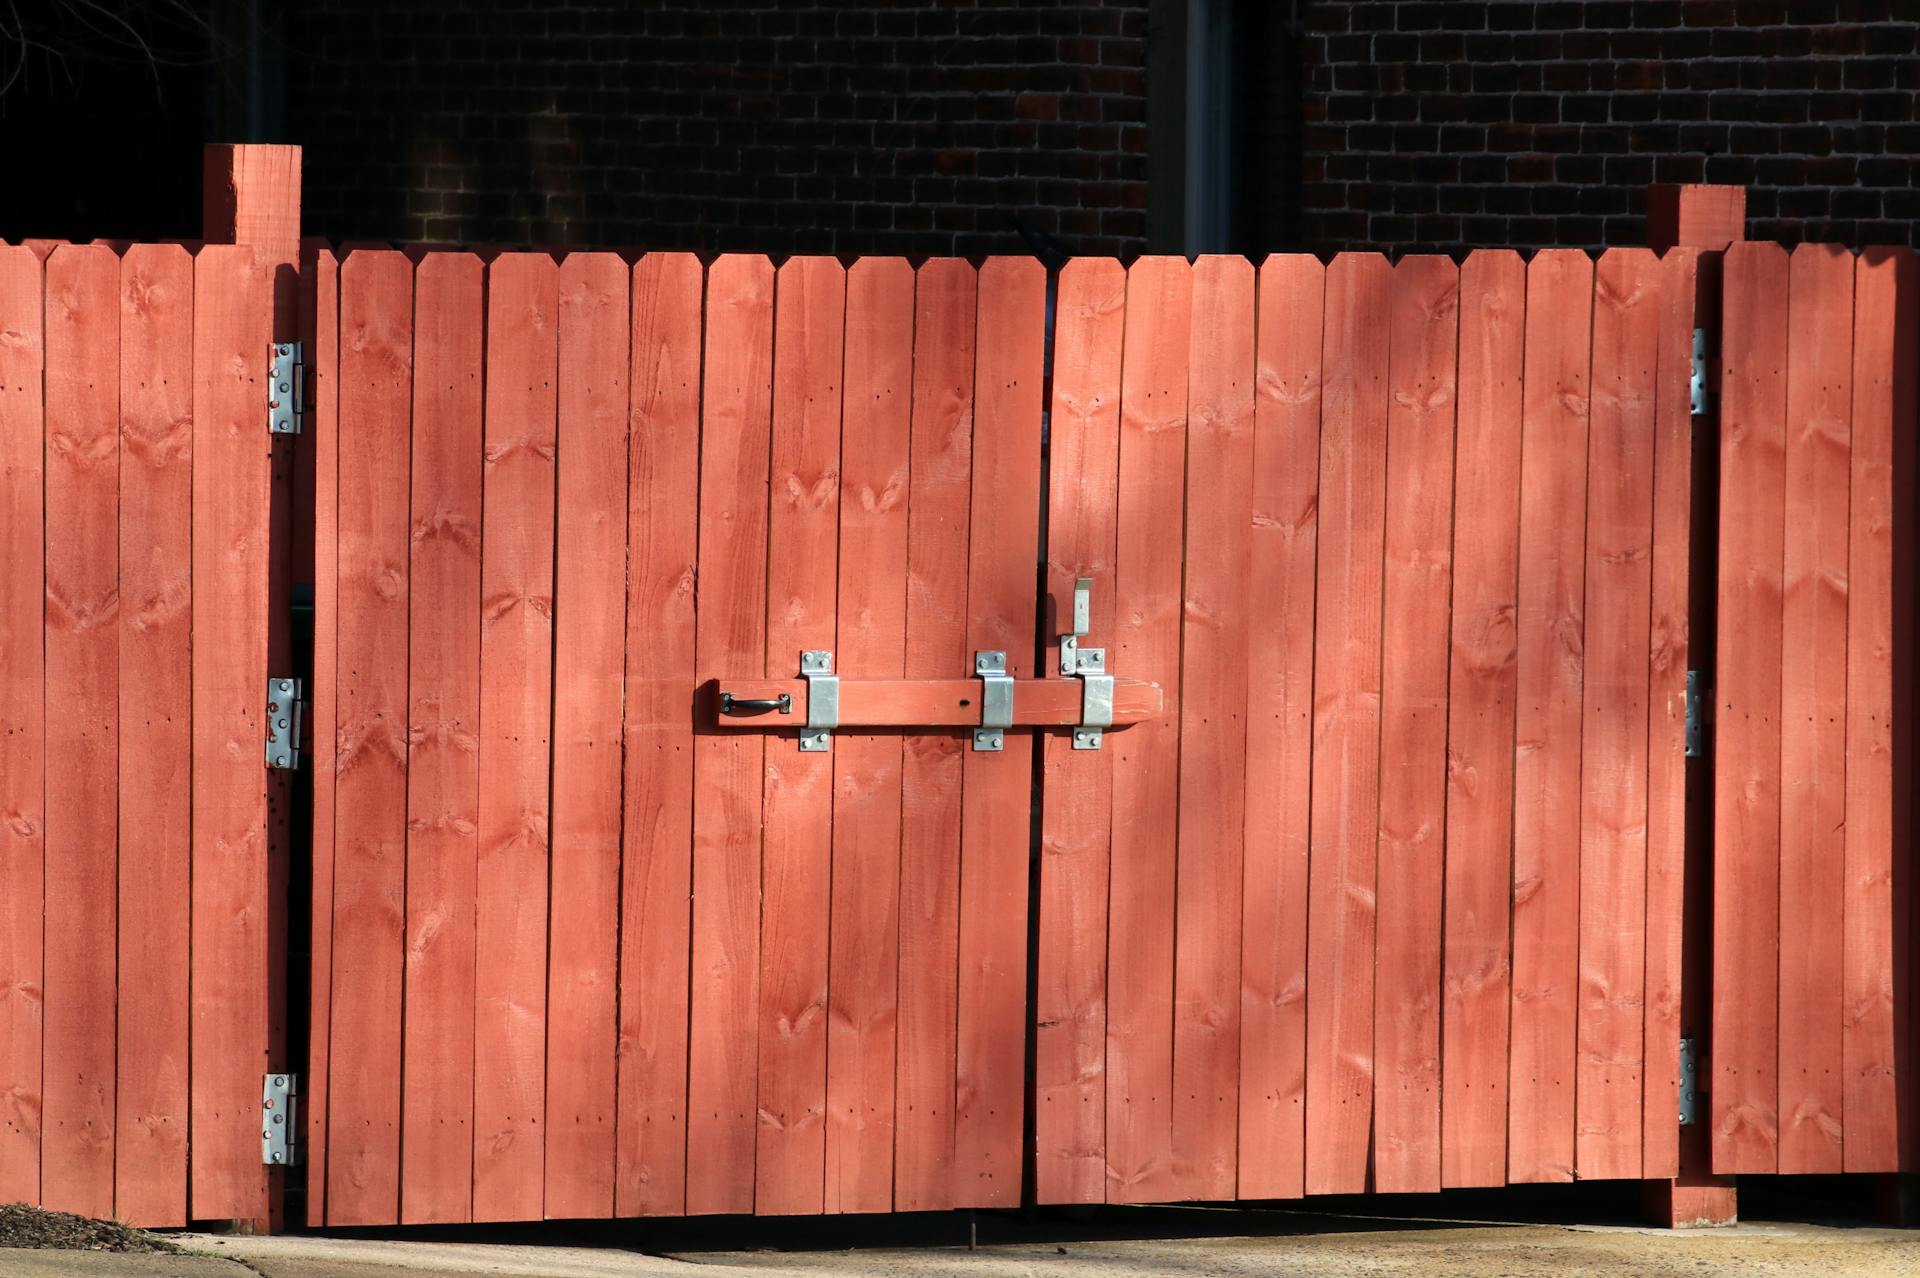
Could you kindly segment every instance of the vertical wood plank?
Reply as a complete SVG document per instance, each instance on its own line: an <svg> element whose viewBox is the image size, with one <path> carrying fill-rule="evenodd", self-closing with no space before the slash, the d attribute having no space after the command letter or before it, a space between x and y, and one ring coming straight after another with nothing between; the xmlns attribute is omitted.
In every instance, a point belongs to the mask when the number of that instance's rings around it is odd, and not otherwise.
<svg viewBox="0 0 1920 1278"><path fill-rule="evenodd" d="M268 785L263 759L265 691L268 674L269 531L272 443L261 424L273 310L272 279L251 247L209 245L196 256L193 479L193 634L220 637L220 643L196 643L193 653L192 1047L190 1217L268 1222L278 1211L276 1176L261 1165L258 1114L271 1030Z"/></svg>
<svg viewBox="0 0 1920 1278"><path fill-rule="evenodd" d="M1779 1113L1781 1173L1842 1172L1846 766L1846 667L1833 656L1846 650L1854 258L1838 246L1804 245L1789 256L1784 501L1792 516L1784 525L1782 620Z"/></svg>
<svg viewBox="0 0 1920 1278"><path fill-rule="evenodd" d="M1165 696L1162 716L1114 734L1103 745L1111 754L1113 796L1107 981L1106 1124L1108 1200L1121 1202L1164 1201L1174 1194L1173 1124L1174 910L1181 707L1180 606L1182 547L1167 531L1181 522L1183 493L1170 477L1185 471L1193 283L1191 267L1180 257L1142 257L1129 268L1122 376L1116 529L1114 626L1108 648L1109 668L1159 683Z"/></svg>
<svg viewBox="0 0 1920 1278"><path fill-rule="evenodd" d="M1327 274L1315 661L1315 706L1309 918L1306 1192L1361 1192L1368 1187L1374 1063L1375 870L1380 766L1379 739L1382 643L1381 597L1387 455L1391 270L1382 255L1348 253L1336 257Z"/></svg>
<svg viewBox="0 0 1920 1278"><path fill-rule="evenodd" d="M46 545L46 880L44 1003L46 1070L42 1119L41 1202L51 1209L95 1216L113 1214L115 1048L117 903L119 442L118 438L119 262L104 246L62 246L46 262L45 491Z"/></svg>
<svg viewBox="0 0 1920 1278"><path fill-rule="evenodd" d="M1900 1119L1912 1085L1904 1036L1910 1004L1896 960L1905 941L1895 930L1913 917L1894 897L1898 886L1912 886L1911 759L1912 654L1914 445L1911 438L1917 377L1913 347L1920 324L1920 261L1907 249L1874 249L1861 253L1855 265L1848 572L1846 806L1843 981L1844 1167L1849 1173L1913 1169Z"/></svg>
<svg viewBox="0 0 1920 1278"><path fill-rule="evenodd" d="M1294 1198L1304 1193L1306 912L1313 703L1314 580L1317 543L1324 266L1309 254L1272 255L1259 269L1254 441L1246 774L1251 792L1245 819L1238 1191L1243 1198Z"/></svg>
<svg viewBox="0 0 1920 1278"><path fill-rule="evenodd" d="M1484 250L1469 255L1461 270L1451 647L1449 675L1443 953L1441 1186L1498 1186L1506 1180L1510 940L1516 683L1516 585L1520 521L1523 347L1526 318L1526 265L1516 252Z"/></svg>
<svg viewBox="0 0 1920 1278"><path fill-rule="evenodd" d="M1020 1202L1025 1064L1026 931L1033 736L1008 732L1002 753L964 753L956 1088L956 1170L961 1206L1010 1206ZM1046 272L1035 259L991 258L980 270L968 594L967 642L970 651L1003 650L1014 678L1034 676L1035 570L1039 550L1037 520L1040 497L1040 423Z"/></svg>
<svg viewBox="0 0 1920 1278"><path fill-rule="evenodd" d="M754 1207L762 1215L821 1211L826 1151L829 932L835 754L799 751L797 733L786 730L766 738L760 924L758 1112ZM802 650L835 649L838 507L846 278L836 259L795 256L776 275L764 670L769 674L799 671Z"/></svg>
<svg viewBox="0 0 1920 1278"><path fill-rule="evenodd" d="M1432 1192L1441 1188L1441 1035L1443 863L1447 774L1448 622L1452 564L1456 378L1460 274L1449 258L1412 255L1394 267L1390 337L1387 481L1384 551L1375 1019L1374 1185L1380 1192Z"/></svg>
<svg viewBox="0 0 1920 1278"><path fill-rule="evenodd" d="M307 1219L314 1224L325 1223L327 1205L334 854L334 789L337 770L339 563L338 403L339 265L331 250L315 249L308 276L314 286L314 342L307 376L314 403L315 512L314 685L311 690L312 841L311 940L309 963L309 1049L303 1102L307 1141L306 1160Z"/></svg>
<svg viewBox="0 0 1920 1278"><path fill-rule="evenodd" d="M1175 896L1174 1175L1180 1197L1231 1199L1236 1186L1243 845L1247 799L1246 747L1254 425L1255 321L1253 268L1242 257L1204 256L1193 267L1194 322L1190 334L1185 530L1188 552L1183 590L1180 806Z"/></svg>
<svg viewBox="0 0 1920 1278"><path fill-rule="evenodd" d="M649 254L632 268L631 411L628 498L628 593L616 1207L620 1215L679 1214L685 1210L687 1062L693 783L694 588L698 530L702 269L692 254Z"/></svg>
<svg viewBox="0 0 1920 1278"><path fill-rule="evenodd" d="M552 896L550 913L545 1214L551 1218L607 1217L614 1211L618 927L621 823L621 698L626 607L626 486L631 315L626 264L614 253L578 253L567 256L560 270L554 715Z"/></svg>
<svg viewBox="0 0 1920 1278"><path fill-rule="evenodd" d="M392 250L352 253L341 266L341 314L339 485L338 756L335 763L334 953L328 1217L335 1224L394 1224L400 1209L402 999L405 984L407 821L409 503L414 327L414 270L405 256Z"/></svg>
<svg viewBox="0 0 1920 1278"><path fill-rule="evenodd" d="M689 1063L687 1212L747 1212L754 1206L763 771L768 738L756 733L713 733L694 736L693 910ZM768 503L774 288L774 270L762 256L727 255L709 268L701 446L697 596L696 666L702 685L717 677L765 673Z"/></svg>
<svg viewBox="0 0 1920 1278"><path fill-rule="evenodd" d="M471 1219L476 884L479 765L484 267L474 255L433 253L421 258L416 269L409 583L408 602L406 943L401 1214L405 1222L457 1222Z"/></svg>
<svg viewBox="0 0 1920 1278"><path fill-rule="evenodd" d="M0 751L0 989L7 991L0 1003L0 1200L39 1203L44 1042L42 1012L45 803L44 373L43 280L41 258L29 247L0 248L0 411L0 548L10 569L0 575Z"/></svg>
<svg viewBox="0 0 1920 1278"><path fill-rule="evenodd" d="M1680 1131L1676 1118L1680 1067L1677 1045L1682 1035L1683 941L1685 921L1689 769L1686 757L1686 674L1693 662L1689 616L1692 609L1693 499L1693 421L1691 413L1691 335L1695 325L1700 263L1698 252L1680 248L1663 256L1660 267L1660 335L1656 361L1653 520L1649 629L1649 738L1642 1176L1648 1179L1676 1178L1680 1171Z"/></svg>
<svg viewBox="0 0 1920 1278"><path fill-rule="evenodd" d="M1649 666L1655 429L1654 375L1658 352L1660 276L1658 260L1645 249L1612 249L1600 257L1594 286L1585 569L1587 660L1583 681L1575 1169L1581 1179L1632 1179L1641 1176L1644 1028Z"/></svg>
<svg viewBox="0 0 1920 1278"><path fill-rule="evenodd" d="M1052 733L1040 736L1044 759L1035 1015L1035 1193L1041 1203L1104 1202L1107 1188L1105 1067L1107 972L1108 849L1111 835L1111 752L1074 751L1070 734ZM1047 565L1050 633L1070 629L1075 583L1080 576L1093 579L1093 626L1085 642L1098 648L1111 640L1115 607L1114 544L1117 511L1119 391L1126 304L1126 273L1117 261L1082 257L1063 267L1058 283L1052 392ZM1047 676L1058 673L1058 634L1046 646Z"/></svg>
<svg viewBox="0 0 1920 1278"><path fill-rule="evenodd" d="M962 753L965 736L908 735L902 765L899 969L894 1207L900 1211L945 1209L963 1198L954 1185ZM968 548L977 278L969 262L949 258L929 260L916 271L907 550L907 630L914 638L904 654L903 676L931 678L970 668L966 641Z"/></svg>
<svg viewBox="0 0 1920 1278"><path fill-rule="evenodd" d="M119 1000L114 1202L117 1219L147 1227L186 1224L189 896L179 889L189 881L191 815L188 790L176 780L191 751L190 657L193 262L180 246L130 246L120 265L120 711L119 780L120 835L118 971L139 976L140 996Z"/></svg>
<svg viewBox="0 0 1920 1278"><path fill-rule="evenodd" d="M482 507L479 760L480 790L477 831L473 1216L478 1220L538 1219L543 1213L547 931L556 422L558 268L544 253L508 253L489 265Z"/></svg>
<svg viewBox="0 0 1920 1278"><path fill-rule="evenodd" d="M1714 1172L1724 1174L1773 1173L1777 1168L1781 708L1787 314L1789 272L1786 251L1775 244L1745 243L1730 248L1725 259L1725 309L1722 356L1720 539L1714 816L1714 989L1711 1109Z"/></svg>
<svg viewBox="0 0 1920 1278"><path fill-rule="evenodd" d="M1571 1180L1575 1153L1574 1107L1579 903L1579 846L1566 829L1580 798L1585 503L1594 264L1581 250L1546 250L1528 264L1523 405L1521 539L1517 583L1517 694L1512 919L1512 1009L1509 1076L1508 1179L1514 1183Z"/></svg>
<svg viewBox="0 0 1920 1278"><path fill-rule="evenodd" d="M902 855L919 852L901 845L903 735L835 733L830 994L828 1005L826 1211L885 1211L893 1208L896 1116L896 1035L900 945L898 912ZM898 678L904 675L914 312L914 271L902 258L869 258L855 263L848 276L836 663L848 678Z"/></svg>

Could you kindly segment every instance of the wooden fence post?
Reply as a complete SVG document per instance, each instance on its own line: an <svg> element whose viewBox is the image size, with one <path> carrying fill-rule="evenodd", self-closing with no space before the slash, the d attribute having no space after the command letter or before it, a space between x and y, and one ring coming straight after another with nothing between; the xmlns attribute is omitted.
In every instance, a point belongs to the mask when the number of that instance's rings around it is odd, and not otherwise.
<svg viewBox="0 0 1920 1278"><path fill-rule="evenodd" d="M207 243L252 246L271 273L273 304L271 340L277 344L301 338L299 272L300 250L301 149L295 145L207 145L203 170L203 238ZM267 770L265 929L265 1073L298 1069L287 1053L288 903L292 787L298 772ZM261 441L271 448L266 599L267 648L260 693L265 698L265 678L300 673L294 670L291 637L291 582L295 523L293 506L296 435L275 434ZM285 1169L265 1169L257 1212L235 1223L246 1229L276 1233L283 1225ZM266 432L266 407L263 395L260 430Z"/></svg>
<svg viewBox="0 0 1920 1278"><path fill-rule="evenodd" d="M1740 186L1693 184L1655 184L1648 187L1646 241L1658 255L1676 246L1718 251L1745 239L1746 189Z"/></svg>

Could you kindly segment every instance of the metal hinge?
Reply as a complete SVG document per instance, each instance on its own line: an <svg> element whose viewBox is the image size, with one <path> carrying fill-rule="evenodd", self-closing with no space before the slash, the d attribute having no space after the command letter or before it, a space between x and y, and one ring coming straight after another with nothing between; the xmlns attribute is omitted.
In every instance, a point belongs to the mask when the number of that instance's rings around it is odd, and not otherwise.
<svg viewBox="0 0 1920 1278"><path fill-rule="evenodd" d="M297 1165L302 1161L303 1149L299 1134L299 1077L294 1074L266 1074L263 1088L261 1117L262 1161L264 1165Z"/></svg>
<svg viewBox="0 0 1920 1278"><path fill-rule="evenodd" d="M1106 671L1104 648L1081 647L1079 640L1090 630L1090 603L1092 582L1090 578L1078 578L1075 585L1072 609L1072 633L1059 636L1060 672L1063 677L1080 679L1083 687L1081 721L1073 729L1072 748L1076 750L1100 750L1105 730L1113 723L1114 677Z"/></svg>
<svg viewBox="0 0 1920 1278"><path fill-rule="evenodd" d="M1709 415L1713 406L1713 393L1710 381L1708 351L1708 331L1704 328L1694 328L1693 333L1690 390L1690 410L1693 416Z"/></svg>
<svg viewBox="0 0 1920 1278"><path fill-rule="evenodd" d="M300 744L303 720L302 680L289 678L270 678L267 687L267 730L265 748L265 762L270 769L297 769L300 762Z"/></svg>
<svg viewBox="0 0 1920 1278"><path fill-rule="evenodd" d="M1697 1123L1697 1061L1695 1039L1681 1038L1679 1046L1678 1121L1683 1127Z"/></svg>
<svg viewBox="0 0 1920 1278"><path fill-rule="evenodd" d="M1705 752L1705 738L1703 704L1703 677L1699 670L1689 670L1686 675L1685 695L1684 746L1685 757L1692 758L1702 757Z"/></svg>
<svg viewBox="0 0 1920 1278"><path fill-rule="evenodd" d="M270 373L268 394L269 432L277 434L298 434L302 432L305 392L302 344L298 342L274 344L271 349Z"/></svg>

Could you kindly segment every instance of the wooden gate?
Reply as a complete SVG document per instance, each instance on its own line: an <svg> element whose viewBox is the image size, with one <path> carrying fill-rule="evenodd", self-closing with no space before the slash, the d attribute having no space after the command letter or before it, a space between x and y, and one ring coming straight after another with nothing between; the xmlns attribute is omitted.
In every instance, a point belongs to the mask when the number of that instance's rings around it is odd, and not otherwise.
<svg viewBox="0 0 1920 1278"><path fill-rule="evenodd" d="M309 1219L333 1224L710 1212L874 1211L1018 1204L1021 1192L1032 734L1008 731L1001 752L972 752L953 717L918 719L895 701L972 688L975 650L1003 651L1015 677L1034 673L1045 274L1036 262L866 259L847 271L831 259L723 257L704 270L691 255L467 255L362 251L318 259L314 1059L310 1088ZM797 727L813 715L800 654L827 649L845 688L830 750L801 751ZM717 681L754 700L774 681L794 715L719 716Z"/></svg>
<svg viewBox="0 0 1920 1278"><path fill-rule="evenodd" d="M1920 1172L1920 1031L1913 1018L1915 886L1912 805L1914 753L1915 428L1920 389L1920 264L1910 250L1871 250L1738 244L1726 254L1716 710L1712 1124L1714 1170L1725 1173Z"/></svg>
<svg viewBox="0 0 1920 1278"><path fill-rule="evenodd" d="M284 850L270 834L264 719L269 671L271 462L267 375L274 297L269 269L246 247L62 245L0 248L0 717L0 1198L158 1227L205 1219L277 1220L280 1169L263 1166L260 1122L263 1075L282 1069L276 955L283 953Z"/></svg>
<svg viewBox="0 0 1920 1278"><path fill-rule="evenodd" d="M1468 259L1274 256L1257 269L1237 258L1072 263L1061 276L1054 382L1049 567L1055 601L1072 578L1092 576L1111 668L1161 684L1168 710L1093 755L1048 739L1038 907L1036 1189L1042 1203L1255 1198L1676 1174L1690 459L1688 379L1697 254L1475 252Z"/></svg>

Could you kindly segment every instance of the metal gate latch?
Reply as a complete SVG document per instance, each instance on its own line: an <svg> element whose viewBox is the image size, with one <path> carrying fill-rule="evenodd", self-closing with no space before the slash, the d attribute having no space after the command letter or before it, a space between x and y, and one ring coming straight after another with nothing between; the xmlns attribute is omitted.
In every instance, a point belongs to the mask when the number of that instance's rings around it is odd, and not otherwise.
<svg viewBox="0 0 1920 1278"><path fill-rule="evenodd" d="M999 753L1004 747L1004 730L1013 724L1014 679L1008 675L1005 651L984 650L975 652L975 674L983 681L981 723L973 732L973 750Z"/></svg>
<svg viewBox="0 0 1920 1278"><path fill-rule="evenodd" d="M1104 648L1085 648L1078 641L1090 628L1092 579L1078 578L1075 585L1072 608L1072 633L1060 635L1060 672L1063 677L1080 678L1083 687L1081 722L1073 729L1072 744L1075 750L1101 750L1104 731L1113 724L1114 678L1106 669Z"/></svg>
<svg viewBox="0 0 1920 1278"><path fill-rule="evenodd" d="M264 1165L295 1165L302 1161L302 1144L299 1138L299 1082L297 1074L266 1074L263 1088L261 1121L262 1143L262 1161Z"/></svg>
<svg viewBox="0 0 1920 1278"><path fill-rule="evenodd" d="M267 729L265 749L265 760L268 767L276 769L297 769L300 761L299 745L301 737L304 703L302 699L302 680L287 678L273 678L268 680L267 695Z"/></svg>
<svg viewBox="0 0 1920 1278"><path fill-rule="evenodd" d="M806 650L801 653L801 674L807 683L807 723L800 733L799 749L804 752L830 752L832 730L839 725L839 677L833 673L833 656L831 650Z"/></svg>

